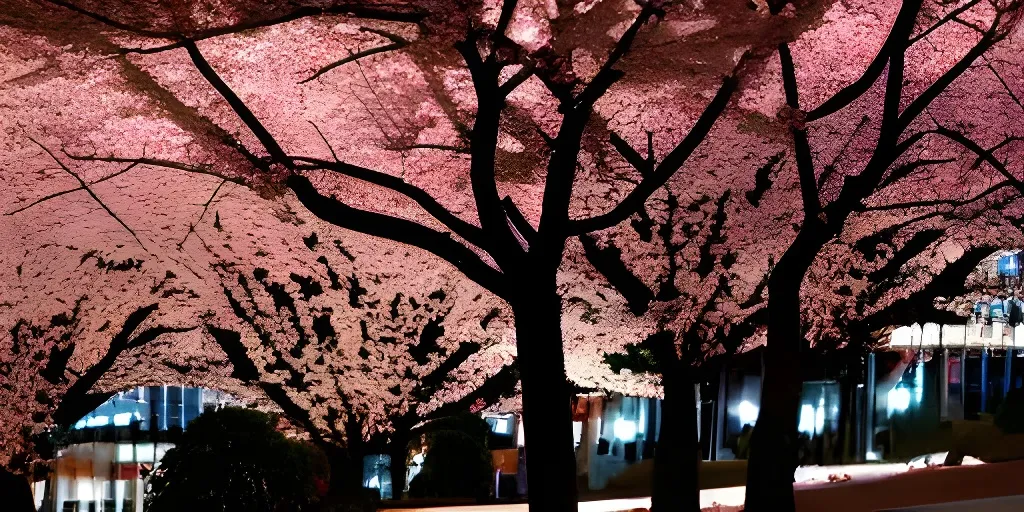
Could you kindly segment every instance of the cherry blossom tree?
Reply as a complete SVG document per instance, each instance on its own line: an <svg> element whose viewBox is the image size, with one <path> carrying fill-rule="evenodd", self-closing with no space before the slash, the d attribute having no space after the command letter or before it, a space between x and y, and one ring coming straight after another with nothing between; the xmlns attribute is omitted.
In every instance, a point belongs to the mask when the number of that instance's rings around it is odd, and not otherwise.
<svg viewBox="0 0 1024 512"><path fill-rule="evenodd" d="M228 264L219 265L229 315L211 314L206 329L232 362L234 377L262 389L286 415L331 455L335 490L348 491L362 487L363 455L385 452L391 456L392 484L399 494L404 487L407 449L415 428L422 422L463 410L477 411L515 393L518 377L501 304L487 305L487 298L473 287L465 288L442 278L431 291L408 290L394 274L375 274L359 278L357 257L338 240L321 243L315 231L303 240L320 268L307 268L311 275L304 275L294 263L287 271Z"/></svg>
<svg viewBox="0 0 1024 512"><path fill-rule="evenodd" d="M5 86L5 141L16 162L64 162L42 177L79 188L12 216L24 227L46 217L35 212L81 196L79 216L53 215L64 225L101 233L123 252L157 253L183 277L209 284L210 254L230 243L214 225L259 217L252 205L273 203L276 216L309 222L309 213L327 223L436 254L434 267L461 273L510 307L515 319L529 446L547 459L530 477L532 494L558 497L552 507L574 507L566 377L608 381L572 353L614 351L659 329L660 306L649 306L671 264L638 241L649 216L665 216L661 196L666 185L687 205L706 194L701 212L712 212L727 188L725 243L685 261L713 265L705 281L676 286L704 305L723 273L736 274L735 299L768 295L770 368L762 420L767 453L753 455L751 493L774 506L787 503L790 443L783 434L795 431L793 355L800 339L820 337L803 326L828 326L848 278L830 264L848 259L842 248L882 223L898 224L950 200L964 201L1000 183L963 183L991 172L1014 147L991 127L1016 126L1000 105L1011 106L1016 75L1009 11L993 10L987 1L948 5L872 0L787 6L781 2L690 2L680 5L616 1L463 3L230 2L145 4L64 0L18 5L24 15L4 15L5 64L13 72ZM242 255L247 280L256 266L275 271L275 281L291 288L289 246L269 251L278 262L252 262L253 253ZM30 173L4 172L18 206L63 189L28 195L41 180ZM203 308L222 316L208 323L227 328L223 290L202 290ZM726 301L709 318L715 330L742 313ZM906 204L911 184L935 190L930 204ZM232 232L267 237L272 225L260 220ZM981 167L961 166L964 151L980 153ZM926 220L902 230L900 241L910 240ZM978 95L959 75L968 75L990 95ZM701 309L691 304L679 322L691 322ZM800 292L830 307L806 308ZM558 428L530 428L542 416ZM637 280L616 268L610 249ZM26 137L26 132L51 151L52 159ZM978 108L957 110L954 96ZM753 291L769 270L768 290ZM826 105L802 115L801 103ZM77 222L92 218L103 230ZM677 233L670 246L691 237ZM782 151L778 165L764 164ZM723 272L729 252L736 260Z"/></svg>
<svg viewBox="0 0 1024 512"><path fill-rule="evenodd" d="M506 36L516 12L516 2L507 2L481 19L472 12L454 39L472 86L476 104L472 128L468 131L469 179L478 225L460 219L426 191L404 179L336 158L326 159L290 153L211 64L197 44L208 32L190 30L191 36L176 33L132 30L132 26L69 4L63 4L108 25L143 36L175 39L162 49L183 48L197 71L227 104L267 156L256 157L247 149L241 150L262 180L285 185L312 214L337 226L415 246L439 256L486 290L505 300L515 312L518 354L528 444L548 460L530 471L531 496L570 510L576 504L569 416L566 406L570 393L563 364L561 325L562 304L556 288L556 277L567 239L614 226L627 218L683 165L725 108L737 81L728 76L687 136L681 139L643 182L617 206L603 214L571 221L569 214L576 168L584 131L598 100L623 76L615 67L648 21L664 15L659 3L643 3L591 80L579 81L561 58L547 46L532 49ZM498 193L496 167L501 119L510 95L532 76L559 108L557 134L540 133L547 142L547 175L537 228L533 228L511 200ZM351 204L310 180L325 173L343 180L355 180L406 197L434 218L426 224ZM148 164L169 164L148 158L77 154L72 157L83 160ZM538 426L541 415L550 424L546 429ZM151 53L159 49L145 48L138 53ZM434 222L451 232L437 231Z"/></svg>
<svg viewBox="0 0 1024 512"><path fill-rule="evenodd" d="M3 421L0 425L0 465L7 471L22 473L54 456L52 434L72 428L74 423L122 388L117 376L129 373L139 383L161 371L171 371L180 362L168 357L164 347L199 328L198 323L189 325L186 317L172 311L189 300L189 293L171 273L151 281L143 261L108 260L98 250L81 251L81 275L89 285L101 284L127 291L144 287L143 300L150 302L140 308L96 290L76 296L58 298L51 307L38 294L40 286L31 284L30 276L6 284L4 293L10 309L3 317L8 328L0 346L0 391L3 397ZM19 268L34 273L37 268L30 259ZM66 292L76 294L82 289L67 283Z"/></svg>
<svg viewBox="0 0 1024 512"><path fill-rule="evenodd" d="M800 387L798 357L805 338L801 328L801 289L806 275L830 243L841 235L860 211L878 209L899 210L928 204L892 202L916 183L937 183L942 175L929 169L944 162L918 157L922 147L932 151L951 150L941 140L933 144L931 138L958 141L963 133L947 126L961 113L943 106L939 98L982 57L1004 42L1016 27L1017 4L1010 2L969 2L963 6L931 5L922 11L922 2L903 2L892 23L890 32L868 69L855 82L824 98L815 109L802 110L794 56L788 44L779 45L781 79L789 112L802 206L796 235L774 266L768 284L768 343L762 405L753 438L747 485L747 507L751 510L793 508L791 471L795 466L794 447ZM861 154L844 164L821 165L822 156L828 155L824 148L839 145L829 139L843 125L869 126L868 144L861 146ZM948 29L964 37L962 46L938 50L947 65L914 70L922 58L919 48L931 42L934 32ZM955 187L935 188L936 197L927 201L936 204L962 199L962 191L985 194L962 177ZM865 111L861 101L876 101L881 109ZM997 161L992 166L998 175L1001 164ZM1013 186L1005 179L997 188Z"/></svg>
<svg viewBox="0 0 1024 512"><path fill-rule="evenodd" d="M660 435L655 455L652 488L652 510L699 510L699 443L694 386L699 381L697 368L714 356L738 353L756 346L765 321L763 293L768 268L759 283L745 283L743 277L731 270L737 258L723 229L734 206L732 190L726 189L716 200L703 194L687 205L680 203L676 192L667 186L664 195L652 201L652 215L645 208L633 226L641 240L659 247L656 253L666 262L655 280L657 291L652 290L621 258L622 251L611 236L600 249L593 239L585 239L584 244L591 262L609 278L628 301L634 314L653 317L656 331L639 343L627 345L625 353L604 356L613 370L649 373L659 376L663 395ZM767 168L781 164L782 155L775 155L764 164ZM737 194L739 206L753 207L743 194ZM640 166L642 161L633 156L630 160Z"/></svg>

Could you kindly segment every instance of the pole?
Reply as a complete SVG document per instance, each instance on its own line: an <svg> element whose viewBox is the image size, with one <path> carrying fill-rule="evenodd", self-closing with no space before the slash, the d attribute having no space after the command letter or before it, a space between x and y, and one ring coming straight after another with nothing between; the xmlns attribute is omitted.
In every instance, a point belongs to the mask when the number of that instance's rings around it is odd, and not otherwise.
<svg viewBox="0 0 1024 512"><path fill-rule="evenodd" d="M940 421L948 420L949 412L948 404L949 400L949 386L948 349L944 348L939 349L940 356L939 377L939 413ZM941 346L941 337L940 344Z"/></svg>
<svg viewBox="0 0 1024 512"><path fill-rule="evenodd" d="M865 458L868 452L872 452L874 448L874 427L876 370L875 367L875 355L873 352L868 354L867 358L865 400L865 410L864 419L865 427L863 431L864 440Z"/></svg>
<svg viewBox="0 0 1024 512"><path fill-rule="evenodd" d="M725 419L725 408L727 396L727 364L723 363L720 371L718 396L715 402L716 417L715 418L715 431L714 460L721 460L721 453L724 446L724 438L726 430Z"/></svg>
<svg viewBox="0 0 1024 512"><path fill-rule="evenodd" d="M981 392L980 405L980 413L987 413L987 399L988 385L987 381L988 377L988 348L983 348L981 352L981 377L980 388Z"/></svg>

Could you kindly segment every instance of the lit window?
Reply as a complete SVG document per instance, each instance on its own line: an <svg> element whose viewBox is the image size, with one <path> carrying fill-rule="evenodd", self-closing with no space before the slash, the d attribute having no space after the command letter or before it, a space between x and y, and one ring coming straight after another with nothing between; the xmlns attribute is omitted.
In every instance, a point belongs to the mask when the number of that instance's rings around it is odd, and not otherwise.
<svg viewBox="0 0 1024 512"><path fill-rule="evenodd" d="M154 462L155 449L154 445L150 443L140 444L136 445L136 457L137 462Z"/></svg>
<svg viewBox="0 0 1024 512"><path fill-rule="evenodd" d="M493 431L498 434L507 434L508 432L509 420L504 418L497 418L494 425Z"/></svg>
<svg viewBox="0 0 1024 512"><path fill-rule="evenodd" d="M616 438L623 441L629 442L635 440L637 432L637 426L635 422L626 420L621 417L616 419L613 425L613 431Z"/></svg>
<svg viewBox="0 0 1024 512"><path fill-rule="evenodd" d="M82 429L86 427L86 421L87 420L84 419L80 420L74 425L74 429Z"/></svg>
<svg viewBox="0 0 1024 512"><path fill-rule="evenodd" d="M130 444L118 444L117 447L117 462L134 462L134 446Z"/></svg>
<svg viewBox="0 0 1024 512"><path fill-rule="evenodd" d="M798 431L810 435L814 435L815 409L809 404L802 404L799 420Z"/></svg>
<svg viewBox="0 0 1024 512"><path fill-rule="evenodd" d="M93 487L91 479L78 479L76 487L76 496L78 501L93 501Z"/></svg>
<svg viewBox="0 0 1024 512"><path fill-rule="evenodd" d="M577 445L581 444L582 430L582 422L574 421L572 425L573 431L574 444Z"/></svg>
<svg viewBox="0 0 1024 512"><path fill-rule="evenodd" d="M107 425L109 422L109 416L95 416L86 420L86 427L101 427Z"/></svg>
<svg viewBox="0 0 1024 512"><path fill-rule="evenodd" d="M118 413L113 416L113 424L116 426L126 426L130 424L132 417L132 412L126 412L124 413Z"/></svg>
<svg viewBox="0 0 1024 512"><path fill-rule="evenodd" d="M823 397L820 401L815 413L815 432L820 433L824 432L824 421L825 417L824 408L824 401Z"/></svg>

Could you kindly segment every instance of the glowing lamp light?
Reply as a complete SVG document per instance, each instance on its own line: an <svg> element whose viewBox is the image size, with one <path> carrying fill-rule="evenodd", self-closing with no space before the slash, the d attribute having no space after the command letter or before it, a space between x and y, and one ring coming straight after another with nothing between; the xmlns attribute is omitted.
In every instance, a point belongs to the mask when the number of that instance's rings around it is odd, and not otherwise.
<svg viewBox="0 0 1024 512"><path fill-rule="evenodd" d="M738 407L737 413L741 424L749 424L754 425L757 419L759 412L759 408L747 400L743 400Z"/></svg>
<svg viewBox="0 0 1024 512"><path fill-rule="evenodd" d="M888 392L888 408L890 417L894 413L898 413L906 411L909 407L911 400L911 396L910 392L906 387L898 386Z"/></svg>
<svg viewBox="0 0 1024 512"><path fill-rule="evenodd" d="M616 438L622 441L627 442L635 440L637 432L637 426L635 422L626 420L620 417L621 418L616 419L613 425L613 431Z"/></svg>

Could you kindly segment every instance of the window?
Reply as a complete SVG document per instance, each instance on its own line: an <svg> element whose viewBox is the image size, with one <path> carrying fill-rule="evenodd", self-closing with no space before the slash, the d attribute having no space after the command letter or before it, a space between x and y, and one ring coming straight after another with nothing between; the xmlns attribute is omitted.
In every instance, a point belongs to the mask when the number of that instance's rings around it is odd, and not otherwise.
<svg viewBox="0 0 1024 512"><path fill-rule="evenodd" d="M135 457L134 450L134 445L130 444L117 444L116 462L134 462Z"/></svg>

